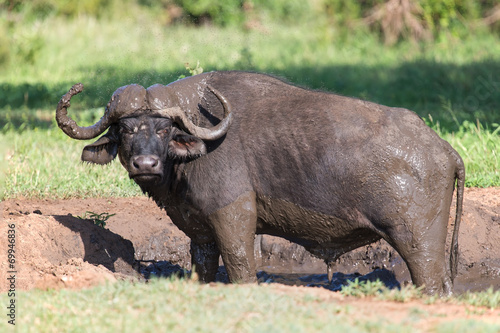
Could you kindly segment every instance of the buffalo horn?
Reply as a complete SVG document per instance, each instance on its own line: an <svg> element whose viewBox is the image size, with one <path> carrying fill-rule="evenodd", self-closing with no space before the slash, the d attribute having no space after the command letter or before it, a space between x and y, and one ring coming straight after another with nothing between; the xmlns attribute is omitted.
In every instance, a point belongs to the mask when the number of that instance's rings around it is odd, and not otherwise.
<svg viewBox="0 0 500 333"><path fill-rule="evenodd" d="M73 96L83 91L83 84L79 83L72 86L72 87L59 101L56 111L56 120L60 128L70 137L74 139L85 140L94 138L103 133L109 126L111 122L110 115L107 109L103 117L95 124L91 126L85 127L78 126L76 122L67 115L67 108L70 107L70 101Z"/></svg>
<svg viewBox="0 0 500 333"><path fill-rule="evenodd" d="M224 117L220 123L210 128L205 128L197 126L189 119L184 111L182 111L180 107L174 107L163 109L158 111L162 116L172 118L172 120L176 122L187 130L191 134L203 140L209 141L218 139L225 135L229 129L232 121L232 108L230 103L221 95L219 91L214 88L210 85L207 85L208 89L213 92L222 104L224 108Z"/></svg>

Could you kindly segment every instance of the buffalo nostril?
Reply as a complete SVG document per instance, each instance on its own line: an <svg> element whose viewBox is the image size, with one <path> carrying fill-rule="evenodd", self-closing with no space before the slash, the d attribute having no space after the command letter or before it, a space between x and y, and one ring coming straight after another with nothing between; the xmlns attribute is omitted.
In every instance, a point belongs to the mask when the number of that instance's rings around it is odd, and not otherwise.
<svg viewBox="0 0 500 333"><path fill-rule="evenodd" d="M158 157L154 155L140 155L135 157L134 157L132 161L132 167L138 171L143 172L149 173L153 173L157 172L160 166L160 161Z"/></svg>

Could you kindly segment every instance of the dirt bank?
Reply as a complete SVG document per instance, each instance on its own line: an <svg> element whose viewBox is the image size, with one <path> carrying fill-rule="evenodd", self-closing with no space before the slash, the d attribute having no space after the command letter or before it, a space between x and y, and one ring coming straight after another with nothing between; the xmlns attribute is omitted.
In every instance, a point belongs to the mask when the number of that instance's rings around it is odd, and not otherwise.
<svg viewBox="0 0 500 333"><path fill-rule="evenodd" d="M16 232L16 268L18 272L17 287L23 289L53 287L70 287L79 288L114 279L141 278L137 271L147 274L152 272L156 274L190 268L189 241L171 222L167 215L146 197L124 198L53 200L8 200L1 203L2 221L0 235L4 235L0 240L2 254L7 252L7 229L9 224L14 224ZM459 237L460 247L460 264L455 291L483 290L490 286L500 287L500 215L500 188L477 189L466 189L463 219ZM283 240L268 236L257 236L255 244L255 251L260 269L267 272L259 274L261 279L276 279L276 275L287 273L277 279L289 284L325 284L326 267L323 262L312 257L301 247ZM336 276L341 280L347 274L365 275L375 270L381 274L391 273L400 284L408 283L410 279L406 266L397 253L382 241L344 255L337 261ZM79 219L87 212L116 214L107 220L106 229L96 226L89 220ZM8 271L7 261L2 259L0 270L3 275ZM308 274L317 274L311 278L297 278ZM452 212L450 219L450 225L455 220ZM7 289L5 284L0 287L3 292ZM223 272L219 279L224 280Z"/></svg>

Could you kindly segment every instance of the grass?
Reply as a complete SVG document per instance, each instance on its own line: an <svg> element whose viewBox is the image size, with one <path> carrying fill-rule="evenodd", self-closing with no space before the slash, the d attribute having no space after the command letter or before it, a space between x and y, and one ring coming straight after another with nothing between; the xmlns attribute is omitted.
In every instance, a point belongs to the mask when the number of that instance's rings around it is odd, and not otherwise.
<svg viewBox="0 0 500 333"><path fill-rule="evenodd" d="M498 151L500 144L497 125L500 121L500 83L493 73L500 72L500 44L490 35L476 36L463 40L449 38L426 44L403 42L392 47L385 47L371 35L355 33L349 39L337 37L316 25L282 27L269 24L258 30L242 31L210 27L157 26L139 17L134 20L109 21L80 17L71 21L56 18L24 25L20 24L9 30L12 52L9 66L3 68L0 83L0 180L6 189L0 198L29 197L51 197L140 196L140 190L128 179L125 171L116 161L103 168L85 165L79 162L79 156L85 143L74 141L64 136L53 122L54 110L60 97L74 83L83 82L86 90L74 99L70 113L84 124L90 124L100 117L104 107L116 87L134 82L147 86L159 82L168 83L187 73L185 67L187 62L193 69L199 61L205 71L235 69L252 70L279 75L296 84L362 98L388 105L407 107L425 117L431 126L457 149L465 161L467 172L466 186L500 186Z"/></svg>
<svg viewBox="0 0 500 333"><path fill-rule="evenodd" d="M54 19L16 27L12 33L12 40L16 43L28 42L32 45L39 45L30 59L20 53L13 56L8 67L4 68L0 80L0 107L17 111L24 106L33 109L53 110L59 98L73 84L81 81L87 89L73 103L74 109L102 108L117 87L133 82L148 86L158 82L169 83L185 73L185 63L195 66L198 60L205 71L234 69L253 70L278 75L294 83L315 89L321 89L366 99L388 105L408 107L426 118L430 115L448 131L456 130L464 120L485 123L498 122L500 98L498 78L493 74L500 72L500 46L494 35L473 36L465 40L450 38L427 44L404 42L390 48L384 46L373 36L354 32L348 40L328 35L323 28L313 24L287 27L267 25L260 30L242 31L209 27L200 28L175 26L162 27L143 20L114 22L81 17L73 21Z"/></svg>
<svg viewBox="0 0 500 333"><path fill-rule="evenodd" d="M485 291L481 292L473 292L475 293L468 292L464 294L459 296L457 299L458 302L475 306L485 307L492 308L500 308L500 291L494 291L491 287Z"/></svg>
<svg viewBox="0 0 500 333"><path fill-rule="evenodd" d="M1 135L1 141L9 143L6 153L3 167L7 174L5 180L5 198L23 197L28 198L112 197L117 196L124 197L141 195L140 189L129 179L128 175L119 162L115 162L103 167L96 167L80 162L80 155L84 144L80 142L69 140L57 129L40 130L35 128L19 134L13 131Z"/></svg>
<svg viewBox="0 0 500 333"><path fill-rule="evenodd" d="M432 304L437 302L438 300L444 302L494 309L500 308L500 290L495 291L492 286L483 292L467 292L463 294L446 298L439 298L436 296L430 296L423 293L422 288L418 288L413 285L408 285L398 289L390 289L381 280L369 281L360 281L356 279L353 281L349 280L347 285L343 286L340 292L342 295L360 298L371 297L381 300L405 303L414 300L421 300L426 304Z"/></svg>
<svg viewBox="0 0 500 333"><path fill-rule="evenodd" d="M4 151L0 158L0 174L5 175L3 180L5 187L3 198L24 197L29 198L114 197L125 197L141 195L139 187L129 179L126 171L117 160L106 166L95 166L80 162L80 155L84 146L92 141L83 142L70 139L61 132L54 124L50 123L47 128L37 127L21 130L9 130L0 134L0 145ZM446 132L439 125L431 124L432 127L460 153L466 166L466 187L479 187L500 186L500 160L498 148L500 146L499 127L494 123L489 130L479 123L465 121L456 132ZM81 112L89 118L81 124L89 124L94 111Z"/></svg>
<svg viewBox="0 0 500 333"><path fill-rule="evenodd" d="M496 123L490 124L489 128L485 128L480 122L473 123L465 120L460 126L457 132L445 132L438 126L432 126L443 139L447 140L457 151L461 156L466 167L466 187L481 187L500 186L500 153L499 149L500 145L500 126Z"/></svg>
<svg viewBox="0 0 500 333"><path fill-rule="evenodd" d="M248 285L214 286L199 284L190 280L167 279L157 279L147 284L122 281L115 283L78 291L65 290L47 291L34 290L18 294L19 314L16 325L17 332L53 332L57 331L114 332L160 331L179 332L328 332L336 331L353 332L414 332L416 325L423 324L430 314L423 315L423 310L410 312L411 318L400 318L378 317L374 315L357 315L357 310L335 298L319 297L314 294L279 290L270 285ZM454 332L446 327L458 327L463 324L478 331L494 331L500 329L499 325L485 323L478 320L469 319L465 321L447 320L435 321L430 328L439 332ZM0 295L1 304L6 304L7 295ZM5 331L6 321L0 322L0 329Z"/></svg>
<svg viewBox="0 0 500 333"><path fill-rule="evenodd" d="M103 228L105 228L108 219L117 214L111 214L106 212L102 213L95 213L87 210L83 216L76 216L80 219L86 219L92 221L92 223Z"/></svg>
<svg viewBox="0 0 500 333"><path fill-rule="evenodd" d="M56 18L31 24L20 24L6 30L9 34L10 63L0 69L0 181L4 190L0 198L54 198L138 196L140 192L117 160L105 167L87 165L80 162L81 150L86 143L69 139L55 126L54 113L59 98L76 82L83 82L86 90L74 100L70 112L83 124L90 124L99 118L113 91L120 86L134 82L147 86L157 83L168 83L186 74L185 63L194 68L199 60L205 71L237 69L265 72L283 77L292 83L361 98L388 105L406 107L425 117L431 126L457 149L465 161L467 172L467 186L500 186L499 163L500 83L496 73L500 73L500 45L493 35L472 36L466 39L444 38L432 43L400 43L388 49L372 36L354 32L345 38L316 24L285 27L268 24L256 30L244 31L210 27L163 27L152 23L139 12L134 19L100 21L83 16L70 21ZM279 293L263 286L233 286L213 288L187 281L160 280L145 285L122 282L81 291L32 291L19 293L20 312L17 330L23 332L74 331L240 331L307 332L336 331L369 332L379 331L414 332L410 324L356 316L352 307L310 296ZM420 297L417 290L407 289L379 293L380 286L375 284L343 290L346 295L353 293L402 302ZM466 320L435 326L436 332L479 331L498 331L498 326ZM489 290L483 293L466 294L455 300L472 306L498 308L500 295ZM7 295L0 295L1 304L7 304ZM1 320L0 331L4 331L6 320Z"/></svg>

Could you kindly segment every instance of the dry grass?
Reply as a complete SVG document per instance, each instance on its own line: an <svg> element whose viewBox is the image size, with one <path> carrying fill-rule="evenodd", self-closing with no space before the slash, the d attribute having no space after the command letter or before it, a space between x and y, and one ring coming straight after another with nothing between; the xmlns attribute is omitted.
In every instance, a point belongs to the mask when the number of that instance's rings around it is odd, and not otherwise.
<svg viewBox="0 0 500 333"><path fill-rule="evenodd" d="M498 4L488 12L486 17L483 19L483 23L487 25L492 25L499 21L500 21L500 4Z"/></svg>
<svg viewBox="0 0 500 333"><path fill-rule="evenodd" d="M428 39L431 38L431 32L426 26L425 21L421 19L422 10L416 1L409 0L390 0L382 4L375 6L371 11L370 15L366 17L364 21L369 25L380 24L387 45L392 45L401 37L408 37L414 40Z"/></svg>

